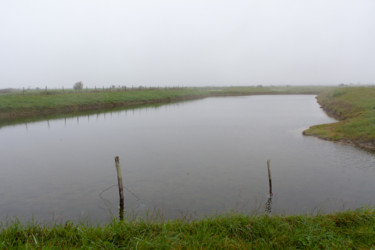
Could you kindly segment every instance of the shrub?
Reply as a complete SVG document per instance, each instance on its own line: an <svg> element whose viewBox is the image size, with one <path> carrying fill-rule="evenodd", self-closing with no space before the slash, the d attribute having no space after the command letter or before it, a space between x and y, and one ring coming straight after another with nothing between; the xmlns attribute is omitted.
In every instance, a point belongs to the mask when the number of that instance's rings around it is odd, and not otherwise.
<svg viewBox="0 0 375 250"><path fill-rule="evenodd" d="M82 81L77 82L75 83L73 88L75 89L73 90L82 90L83 89L83 85Z"/></svg>

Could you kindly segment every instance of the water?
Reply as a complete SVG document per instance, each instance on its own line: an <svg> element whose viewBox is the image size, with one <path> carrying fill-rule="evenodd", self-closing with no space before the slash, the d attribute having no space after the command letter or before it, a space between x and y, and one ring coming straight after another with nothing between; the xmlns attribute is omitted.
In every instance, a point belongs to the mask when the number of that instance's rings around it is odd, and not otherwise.
<svg viewBox="0 0 375 250"><path fill-rule="evenodd" d="M298 95L294 96L258 96L211 98L151 108L144 108L9 126L0 128L0 219L4 220L16 217L23 221L29 221L33 218L41 222L88 221L94 223L106 223L118 214L118 193L114 157L119 156L123 173L125 192L125 208L128 216L145 216L164 219L185 217L192 218L231 212L250 214L264 212L267 201L268 185L266 162L270 158L274 193L269 209L272 214L294 214L337 211L374 204L375 176L374 154L346 145L303 136L302 131L312 125L333 122L319 107L312 95Z"/></svg>

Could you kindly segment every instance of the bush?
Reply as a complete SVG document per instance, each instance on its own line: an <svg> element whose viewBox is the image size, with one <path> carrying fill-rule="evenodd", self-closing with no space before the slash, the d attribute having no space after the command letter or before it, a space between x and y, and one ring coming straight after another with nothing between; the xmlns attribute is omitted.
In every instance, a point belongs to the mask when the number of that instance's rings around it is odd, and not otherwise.
<svg viewBox="0 0 375 250"><path fill-rule="evenodd" d="M75 89L73 90L82 90L83 88L83 83L80 81L75 83L73 88Z"/></svg>

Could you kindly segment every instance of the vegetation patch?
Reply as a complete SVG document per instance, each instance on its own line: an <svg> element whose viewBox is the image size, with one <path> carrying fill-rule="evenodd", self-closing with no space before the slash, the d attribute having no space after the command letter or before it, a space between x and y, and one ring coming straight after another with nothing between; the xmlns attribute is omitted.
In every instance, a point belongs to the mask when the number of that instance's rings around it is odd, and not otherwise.
<svg viewBox="0 0 375 250"><path fill-rule="evenodd" d="M96 248L105 249L109 248L144 249L169 249L173 248L194 249L207 248L211 249L278 248L335 248L362 248L366 249L375 246L375 215L373 209L361 209L354 211L349 211L327 215L305 216L307 215L285 217L281 216L270 216L264 215L256 216L230 215L204 219L197 221L173 220L165 222L156 222L144 220L130 221L114 221L106 226L76 225L68 222L62 225L44 226L34 223L23 225L16 221L3 225L0 234L0 248L4 249L15 248Z"/></svg>
<svg viewBox="0 0 375 250"><path fill-rule="evenodd" d="M318 102L327 113L339 121L331 124L325 124L313 126L303 132L306 135L316 136L323 139L348 143L355 145L359 147L373 151L375 150L375 88L369 87L348 87L346 88L337 88L322 92L317 97Z"/></svg>
<svg viewBox="0 0 375 250"><path fill-rule="evenodd" d="M14 121L20 121L20 118L45 118L48 116L59 114L70 114L80 112L92 111L122 107L124 108L142 105L158 104L216 96L254 95L265 94L316 94L328 87L262 87L225 87L221 88L217 87L203 88L146 88L128 89L124 88L116 89L99 89L65 90L26 91L16 91L4 93L0 93L0 123L5 124Z"/></svg>

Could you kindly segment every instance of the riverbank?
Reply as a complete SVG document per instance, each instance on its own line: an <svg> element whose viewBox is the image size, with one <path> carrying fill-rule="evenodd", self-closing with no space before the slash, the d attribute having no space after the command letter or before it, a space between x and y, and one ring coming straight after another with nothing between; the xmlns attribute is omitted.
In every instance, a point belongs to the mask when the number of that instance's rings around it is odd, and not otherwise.
<svg viewBox="0 0 375 250"><path fill-rule="evenodd" d="M18 222L13 222L3 226L0 236L0 245L2 249L19 248L94 248L105 249L109 248L144 249L161 249L182 248L193 249L197 248L220 249L233 248L237 249L254 248L260 249L267 248L356 248L369 248L375 246L375 210L367 209L354 210L327 215L303 216L253 216L231 215L194 221L175 220L164 222L137 221L113 222L106 226L76 225L69 223L63 225L41 226L34 222L24 226Z"/></svg>
<svg viewBox="0 0 375 250"><path fill-rule="evenodd" d="M218 96L255 95L264 94L317 94L329 87L227 87L223 88L215 87L210 88L152 88L148 89L144 88L132 89L106 89L102 90L88 89L80 91L64 90L24 91L13 91L10 93L0 94L0 123L7 123L25 118L45 118L52 115L63 114L72 114L82 112L100 110L108 110L121 107L121 108L134 107L141 105L145 105L158 104L203 98L207 97Z"/></svg>
<svg viewBox="0 0 375 250"><path fill-rule="evenodd" d="M337 88L322 92L317 96L317 100L326 113L339 121L335 123L328 124L324 124L313 126L303 132L304 135L315 136L327 140L341 142L353 145L371 151L375 151L375 88L369 87L348 87L346 88Z"/></svg>

